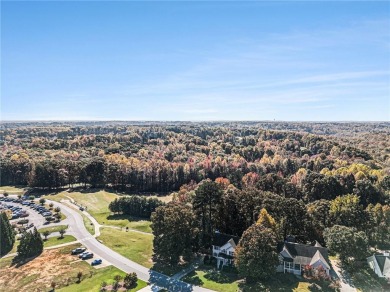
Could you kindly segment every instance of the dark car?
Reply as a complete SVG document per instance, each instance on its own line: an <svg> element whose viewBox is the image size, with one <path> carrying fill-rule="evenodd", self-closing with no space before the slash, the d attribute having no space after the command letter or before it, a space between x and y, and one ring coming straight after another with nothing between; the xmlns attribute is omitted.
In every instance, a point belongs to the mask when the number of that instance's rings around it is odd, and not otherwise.
<svg viewBox="0 0 390 292"><path fill-rule="evenodd" d="M96 259L92 261L91 264L92 266L101 264L102 262L102 260L100 259Z"/></svg>
<svg viewBox="0 0 390 292"><path fill-rule="evenodd" d="M80 248L82 247L74 249L71 251L72 256L73 255L75 255L83 253L86 251L86 248Z"/></svg>
<svg viewBox="0 0 390 292"><path fill-rule="evenodd" d="M88 253L84 255L80 258L83 260L84 260L88 259L93 258L94 254L92 253Z"/></svg>
<svg viewBox="0 0 390 292"><path fill-rule="evenodd" d="M89 253L90 252L84 251L86 252L81 252L83 253L79 254L79 258L81 258L85 255Z"/></svg>

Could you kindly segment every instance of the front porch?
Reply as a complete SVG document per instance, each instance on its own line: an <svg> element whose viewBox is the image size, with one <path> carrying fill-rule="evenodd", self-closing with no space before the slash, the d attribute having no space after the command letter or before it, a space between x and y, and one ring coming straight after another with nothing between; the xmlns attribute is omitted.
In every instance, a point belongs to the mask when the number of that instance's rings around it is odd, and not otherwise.
<svg viewBox="0 0 390 292"><path fill-rule="evenodd" d="M293 262L287 261L283 261L283 264L279 265L277 269L278 272L289 273L295 274L296 275L300 275L302 274L303 266L300 264L294 264Z"/></svg>
<svg viewBox="0 0 390 292"><path fill-rule="evenodd" d="M220 253L215 257L217 261L217 269L221 269L225 266L232 266L233 264L233 256L228 255L223 253Z"/></svg>

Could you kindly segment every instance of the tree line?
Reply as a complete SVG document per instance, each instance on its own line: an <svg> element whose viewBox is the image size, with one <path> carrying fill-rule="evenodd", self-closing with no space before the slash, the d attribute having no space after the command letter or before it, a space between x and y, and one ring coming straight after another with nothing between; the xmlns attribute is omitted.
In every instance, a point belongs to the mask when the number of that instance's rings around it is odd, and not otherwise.
<svg viewBox="0 0 390 292"><path fill-rule="evenodd" d="M149 198L141 196L123 196L116 199L109 204L109 210L114 213L119 213L132 216L144 218L150 220L151 214L155 211L157 207L165 205L165 203L160 200L156 198Z"/></svg>

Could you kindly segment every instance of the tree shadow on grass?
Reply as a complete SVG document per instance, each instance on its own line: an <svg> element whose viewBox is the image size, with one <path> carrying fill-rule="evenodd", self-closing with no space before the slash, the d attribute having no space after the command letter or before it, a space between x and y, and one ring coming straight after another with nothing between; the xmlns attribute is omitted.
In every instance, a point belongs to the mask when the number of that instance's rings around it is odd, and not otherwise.
<svg viewBox="0 0 390 292"><path fill-rule="evenodd" d="M18 268L24 265L38 257L40 254L35 256L27 258L22 258L18 256L14 257L11 263L11 266Z"/></svg>
<svg viewBox="0 0 390 292"><path fill-rule="evenodd" d="M128 220L129 222L148 221L148 219L147 218L135 217L130 215L122 214L111 214L106 217L107 220Z"/></svg>
<svg viewBox="0 0 390 292"><path fill-rule="evenodd" d="M188 275L183 278L183 282L184 281L191 284L198 286L202 286L204 283L198 276L194 271L193 271L188 274Z"/></svg>
<svg viewBox="0 0 390 292"><path fill-rule="evenodd" d="M217 271L213 269L214 270L209 270L205 273L204 277L209 280L215 282L222 284L231 283L232 283L239 279L238 278L237 275L223 272L219 271Z"/></svg>
<svg viewBox="0 0 390 292"><path fill-rule="evenodd" d="M240 282L239 285L241 291L247 292L270 291L293 291L298 288L299 284L298 278L291 274L284 274L280 273L270 277L266 280L260 281L255 282L257 283L248 283L245 281Z"/></svg>

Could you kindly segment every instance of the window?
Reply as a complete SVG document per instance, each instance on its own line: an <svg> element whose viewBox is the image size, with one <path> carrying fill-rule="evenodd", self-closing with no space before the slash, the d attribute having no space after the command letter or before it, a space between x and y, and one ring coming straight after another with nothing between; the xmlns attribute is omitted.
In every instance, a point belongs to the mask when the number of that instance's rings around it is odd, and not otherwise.
<svg viewBox="0 0 390 292"><path fill-rule="evenodd" d="M220 248L218 246L214 246L215 251L216 250L219 250Z"/></svg>
<svg viewBox="0 0 390 292"><path fill-rule="evenodd" d="M234 256L234 252L230 251L229 254L230 256Z"/></svg>
<svg viewBox="0 0 390 292"><path fill-rule="evenodd" d="M299 264L295 264L294 266L295 270L300 270L300 265Z"/></svg>
<svg viewBox="0 0 390 292"><path fill-rule="evenodd" d="M285 262L285 268L289 269L293 269L293 263L289 262Z"/></svg>

